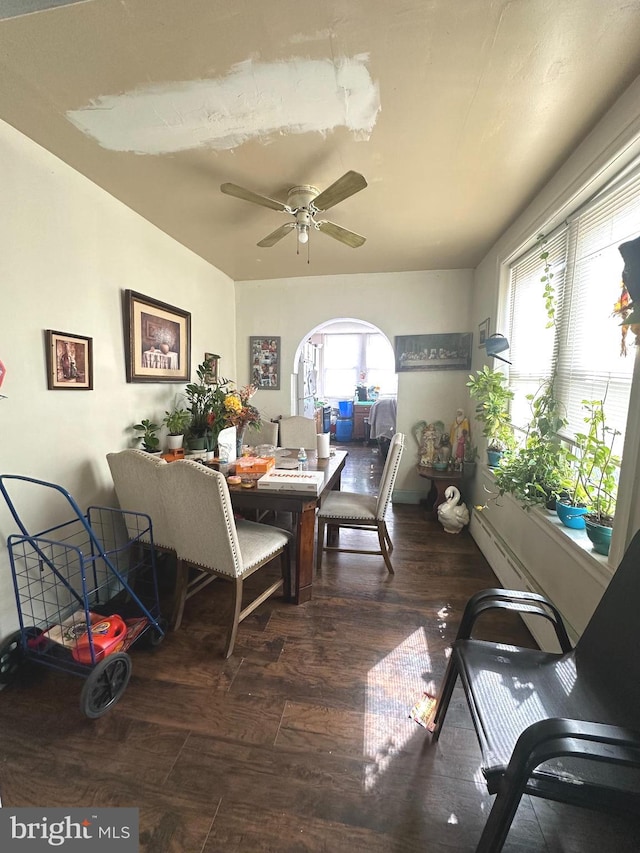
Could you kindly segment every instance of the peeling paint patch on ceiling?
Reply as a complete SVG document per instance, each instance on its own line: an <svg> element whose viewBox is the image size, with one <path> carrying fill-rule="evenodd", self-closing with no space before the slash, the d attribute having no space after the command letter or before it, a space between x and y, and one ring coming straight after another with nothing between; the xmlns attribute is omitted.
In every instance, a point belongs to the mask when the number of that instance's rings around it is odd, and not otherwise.
<svg viewBox="0 0 640 853"><path fill-rule="evenodd" d="M80 2L87 2L87 0L0 0L0 20L27 15L36 12L45 11L52 8L63 6L73 5Z"/></svg>
<svg viewBox="0 0 640 853"><path fill-rule="evenodd" d="M189 81L151 86L117 95L100 96L85 107L67 112L68 119L84 133L94 138L104 149L145 154L162 154L203 147L224 150L233 149L254 138L268 144L276 134L327 133L339 127L346 127L359 139L368 139L374 127L380 107L379 90L366 68L367 54L350 58L317 60L292 58L286 61L263 63L247 60L234 66L226 77L218 79Z"/></svg>

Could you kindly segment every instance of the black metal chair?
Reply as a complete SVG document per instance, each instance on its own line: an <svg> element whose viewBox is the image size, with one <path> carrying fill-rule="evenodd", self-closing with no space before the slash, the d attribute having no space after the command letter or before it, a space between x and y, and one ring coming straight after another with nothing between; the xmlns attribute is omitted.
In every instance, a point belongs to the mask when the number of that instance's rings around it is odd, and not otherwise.
<svg viewBox="0 0 640 853"><path fill-rule="evenodd" d="M433 742L438 738L458 675L465 693L482 752L482 770L490 793L497 795L475 853L497 853L502 849L523 793L570 804L635 816L640 814L640 534L638 530L575 649L571 644L558 610L541 595L510 590L492 589L481 591L469 600L454 644L432 724ZM530 613L547 619L553 624L562 652L553 653L471 639L473 625L480 615L494 608Z"/></svg>

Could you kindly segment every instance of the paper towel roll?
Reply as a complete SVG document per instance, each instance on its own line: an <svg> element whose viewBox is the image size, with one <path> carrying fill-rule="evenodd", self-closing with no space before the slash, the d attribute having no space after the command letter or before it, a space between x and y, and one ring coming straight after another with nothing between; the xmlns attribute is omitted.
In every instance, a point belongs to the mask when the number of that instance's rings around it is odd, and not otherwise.
<svg viewBox="0 0 640 853"><path fill-rule="evenodd" d="M330 454L330 433L322 433L317 435L317 455L319 459L329 458Z"/></svg>

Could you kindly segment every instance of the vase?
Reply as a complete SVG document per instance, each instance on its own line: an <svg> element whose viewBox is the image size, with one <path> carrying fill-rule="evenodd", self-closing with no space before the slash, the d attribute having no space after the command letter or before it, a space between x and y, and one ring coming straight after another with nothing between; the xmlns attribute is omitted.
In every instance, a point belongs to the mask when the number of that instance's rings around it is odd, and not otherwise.
<svg viewBox="0 0 640 853"><path fill-rule="evenodd" d="M190 450L204 450L206 445L206 439L203 435L198 437L191 437L188 442Z"/></svg>
<svg viewBox="0 0 640 853"><path fill-rule="evenodd" d="M239 428L238 426L236 436L236 458L241 458L244 444L244 439L246 427Z"/></svg>

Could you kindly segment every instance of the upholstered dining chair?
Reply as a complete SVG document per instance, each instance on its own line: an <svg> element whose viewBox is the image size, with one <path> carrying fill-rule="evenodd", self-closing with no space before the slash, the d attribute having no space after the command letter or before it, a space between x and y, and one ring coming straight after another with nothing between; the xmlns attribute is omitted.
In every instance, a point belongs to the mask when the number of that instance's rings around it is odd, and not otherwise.
<svg viewBox="0 0 640 853"><path fill-rule="evenodd" d="M293 416L280 419L280 446L286 448L298 448L303 447L307 450L315 450L317 446L317 436L316 423L314 419L297 416Z"/></svg>
<svg viewBox="0 0 640 853"><path fill-rule="evenodd" d="M378 496L340 491L330 491L320 507L317 516L318 531L317 536L316 571L321 569L323 551L336 551L353 553L382 555L389 573L395 573L390 558L393 547L386 524L385 516L391 497L404 447L405 435L397 432L392 439L381 477ZM368 550L331 546L325 543L325 530L327 525L363 530L377 531L380 550Z"/></svg>
<svg viewBox="0 0 640 853"><path fill-rule="evenodd" d="M155 549L176 556L175 542L167 519L171 509L162 498L166 485L165 477L170 466L159 456L136 449L126 449L119 452L106 454L120 508L145 513L151 517L153 538ZM197 571L181 564L178 560L169 625L174 630L179 629L186 600L217 578L209 572ZM131 536L137 535L135 530L129 530Z"/></svg>
<svg viewBox="0 0 640 853"><path fill-rule="evenodd" d="M271 595L284 586L287 596L290 591L291 570L290 559L290 534L276 527L244 520L235 520L227 483L223 475L191 460L180 460L169 464L163 493L172 540L180 563L229 582L233 585L233 600L232 617L228 630L224 656L229 657L233 651L239 624ZM242 607L243 587L245 579L278 557L281 564L281 577L267 586L253 601Z"/></svg>
<svg viewBox="0 0 640 853"><path fill-rule="evenodd" d="M145 513L151 517L154 545L161 550L173 550L165 515L165 508L161 498L160 475L167 467L167 463L161 456L136 449L127 449L107 454L107 459L119 504L121 509ZM128 532L133 536L133 531Z"/></svg>
<svg viewBox="0 0 640 853"><path fill-rule="evenodd" d="M637 531L585 629L573 649L559 611L540 594L495 588L477 592L467 603L447 667L431 728L433 741L438 739L456 682L459 676L482 752L482 770L489 793L496 795L475 853L499 853L502 849L523 794L589 808L637 816L640 810L640 668L638 619L640 552L640 535ZM518 611L547 619L554 628L561 652L554 653L471 638L476 618L493 609Z"/></svg>
<svg viewBox="0 0 640 853"><path fill-rule="evenodd" d="M245 443L253 447L261 445L270 445L277 446L278 436L278 422L262 421L259 427L251 424L246 428L244 437Z"/></svg>

